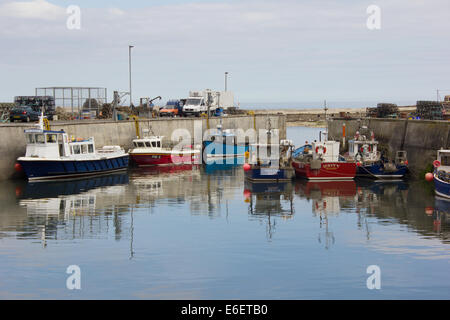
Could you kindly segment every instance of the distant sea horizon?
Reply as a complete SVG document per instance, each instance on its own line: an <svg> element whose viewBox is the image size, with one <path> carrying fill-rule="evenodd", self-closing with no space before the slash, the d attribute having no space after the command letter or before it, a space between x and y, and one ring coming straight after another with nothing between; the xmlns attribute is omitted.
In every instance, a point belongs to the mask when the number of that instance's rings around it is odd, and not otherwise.
<svg viewBox="0 0 450 320"><path fill-rule="evenodd" d="M317 101L315 102L239 102L238 106L243 109L320 109L324 107L324 101ZM378 103L394 103L400 106L406 106L415 105L417 101L376 101L378 102L370 101L327 101L327 107L331 109L344 108L361 108L376 107Z"/></svg>

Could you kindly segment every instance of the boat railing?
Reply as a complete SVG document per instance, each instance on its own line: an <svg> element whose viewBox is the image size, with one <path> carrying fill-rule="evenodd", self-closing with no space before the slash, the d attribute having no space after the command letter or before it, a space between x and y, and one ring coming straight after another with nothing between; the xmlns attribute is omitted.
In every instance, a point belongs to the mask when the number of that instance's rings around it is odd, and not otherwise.
<svg viewBox="0 0 450 320"><path fill-rule="evenodd" d="M105 146L102 148L97 150L98 153L103 154L114 153L119 152L124 150L121 147L117 146Z"/></svg>

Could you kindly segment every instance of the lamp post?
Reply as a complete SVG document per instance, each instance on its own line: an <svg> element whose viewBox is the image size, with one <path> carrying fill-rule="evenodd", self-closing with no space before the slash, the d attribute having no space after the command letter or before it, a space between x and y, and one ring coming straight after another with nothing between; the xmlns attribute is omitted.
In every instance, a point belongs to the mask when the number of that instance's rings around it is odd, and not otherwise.
<svg viewBox="0 0 450 320"><path fill-rule="evenodd" d="M135 46L129 45L129 87L130 103L130 107L132 107L132 92L131 75L131 49Z"/></svg>
<svg viewBox="0 0 450 320"><path fill-rule="evenodd" d="M225 72L225 91L227 91L227 80L228 72Z"/></svg>

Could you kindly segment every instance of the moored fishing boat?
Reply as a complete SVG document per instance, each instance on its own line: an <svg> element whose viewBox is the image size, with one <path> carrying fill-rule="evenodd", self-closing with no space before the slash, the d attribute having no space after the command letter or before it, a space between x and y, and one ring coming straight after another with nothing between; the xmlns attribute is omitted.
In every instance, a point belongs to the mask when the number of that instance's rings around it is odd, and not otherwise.
<svg viewBox="0 0 450 320"><path fill-rule="evenodd" d="M70 139L64 130L59 131L45 130L43 122L42 115L37 128L24 130L27 141L25 156L17 158L16 170L24 171L29 181L38 180L69 179L106 173L127 169L128 165L128 154L119 146L106 146L96 151L93 137L86 139Z"/></svg>
<svg viewBox="0 0 450 320"><path fill-rule="evenodd" d="M294 171L291 164L292 160L292 153L294 146L291 140L273 141L273 133L270 127L270 121L269 123L269 128L267 131L267 139L266 143L258 143L250 145L248 163L244 164L245 178L254 182L280 182L292 180L295 176Z"/></svg>
<svg viewBox="0 0 450 320"><path fill-rule="evenodd" d="M235 158L239 158L241 165L244 160L245 152L248 151L249 147L245 142L240 142L233 130L229 129L223 130L221 124L220 124L207 140L203 141L203 146L204 162L207 164L224 164L233 163Z"/></svg>
<svg viewBox="0 0 450 320"><path fill-rule="evenodd" d="M129 149L130 158L136 165L141 166L166 165L172 165L195 164L199 163L200 150L192 148L192 146L187 146L179 148L173 148L163 147L162 142L163 136L145 136L133 140L133 149Z"/></svg>
<svg viewBox="0 0 450 320"><path fill-rule="evenodd" d="M433 164L435 169L434 170L433 178L435 187L435 191L436 195L450 200L450 150L440 149L437 153L437 160L435 160Z"/></svg>
<svg viewBox="0 0 450 320"><path fill-rule="evenodd" d="M356 174L356 164L354 161L345 159L339 155L339 141L328 141L327 132L321 132L319 141L313 141L310 145L306 145L294 151L294 155L292 159L292 165L298 178L304 178L310 180L352 180Z"/></svg>
<svg viewBox="0 0 450 320"><path fill-rule="evenodd" d="M377 151L378 141L376 141L372 131L370 140L365 135L361 135L356 131L355 139L349 141L349 157L357 162L357 170L356 175L359 177L364 177L378 179L399 179L404 177L408 171L408 161L406 155L406 151L397 151L395 159L391 161L383 156Z"/></svg>

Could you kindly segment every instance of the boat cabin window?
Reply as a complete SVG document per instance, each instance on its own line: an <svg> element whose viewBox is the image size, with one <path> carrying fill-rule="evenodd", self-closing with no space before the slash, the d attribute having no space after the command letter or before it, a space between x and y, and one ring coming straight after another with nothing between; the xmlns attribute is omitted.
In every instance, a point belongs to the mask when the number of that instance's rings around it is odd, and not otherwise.
<svg viewBox="0 0 450 320"><path fill-rule="evenodd" d="M147 147L151 147L150 142L145 142L145 146Z"/></svg>
<svg viewBox="0 0 450 320"><path fill-rule="evenodd" d="M88 153L94 153L94 148L93 144L89 144L88 147Z"/></svg>
<svg viewBox="0 0 450 320"><path fill-rule="evenodd" d="M73 152L71 153L76 154L80 154L81 152L81 150L80 145L75 145L71 148L73 148Z"/></svg>
<svg viewBox="0 0 450 320"><path fill-rule="evenodd" d="M156 147L156 142L154 141L150 142L152 143L152 147Z"/></svg>
<svg viewBox="0 0 450 320"><path fill-rule="evenodd" d="M86 154L87 152L87 145L83 144L82 146L81 144L81 152L82 154Z"/></svg>
<svg viewBox="0 0 450 320"><path fill-rule="evenodd" d="M145 147L144 142L137 142L138 147L144 147L144 145Z"/></svg>
<svg viewBox="0 0 450 320"><path fill-rule="evenodd" d="M33 134L28 134L27 137L27 143L30 144L34 144L35 142L35 138Z"/></svg>
<svg viewBox="0 0 450 320"><path fill-rule="evenodd" d="M44 134L35 134L35 139L36 143L43 144L45 143L44 136Z"/></svg>
<svg viewBox="0 0 450 320"><path fill-rule="evenodd" d="M157 147L161 147L161 142L159 140L157 143Z"/></svg>
<svg viewBox="0 0 450 320"><path fill-rule="evenodd" d="M47 143L56 143L57 141L57 135L55 134L46 134L46 137Z"/></svg>
<svg viewBox="0 0 450 320"><path fill-rule="evenodd" d="M440 162L441 160L441 165L444 166L450 166L450 154L446 153L442 153L440 157L441 158Z"/></svg>

